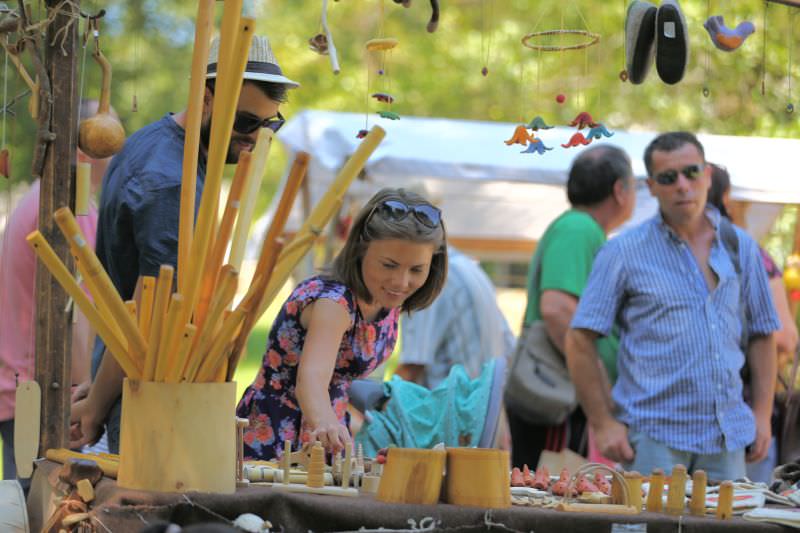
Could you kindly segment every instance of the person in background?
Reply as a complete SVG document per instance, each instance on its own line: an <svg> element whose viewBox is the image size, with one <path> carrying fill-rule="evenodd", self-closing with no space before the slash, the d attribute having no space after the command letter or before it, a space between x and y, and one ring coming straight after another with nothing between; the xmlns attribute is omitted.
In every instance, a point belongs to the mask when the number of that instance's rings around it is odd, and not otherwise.
<svg viewBox="0 0 800 533"><path fill-rule="evenodd" d="M253 383L246 389L237 408L237 416L250 420L244 435L244 456L248 459L269 460L282 457L284 441L291 441L294 450L303 443L318 441L330 451L336 453L352 442L347 411L349 389L353 380L367 375L392 353L397 337L400 313L427 308L442 290L447 274L447 251L446 234L440 211L419 195L400 189L382 189L358 213L344 246L325 273L305 280L296 287L283 305L270 331L262 366Z"/></svg>
<svg viewBox="0 0 800 533"><path fill-rule="evenodd" d="M528 281L528 300L524 322L526 326L535 320L543 320L550 340L560 352L564 353L565 335L579 301L582 297L595 255L606 240L608 234L623 224L632 215L636 199L635 182L629 156L622 150L610 145L600 145L586 150L576 157L571 167L567 184L567 196L572 207L550 224L540 240L529 268ZM561 425L549 426L526 419L521 412L521 406L505 405L512 442L512 465L519 467L526 464L533 468L538 464L542 450L560 451L565 448L586 455L586 419L580 407ZM617 339L613 335L598 341L597 348L610 380L616 376ZM538 283L533 277L537 264L541 264Z"/></svg>
<svg viewBox="0 0 800 533"><path fill-rule="evenodd" d="M176 114L169 113L130 136L111 164L105 177L100 201L97 237L97 256L123 300L139 299L142 276L157 276L161 265L177 265L180 200L187 114L185 110ZM285 121L278 108L287 100L288 89L299 87L298 83L284 77L266 36L254 35L251 43L226 157L226 164L236 164L241 152L253 150L260 129L267 127L277 132ZM70 447L77 447L97 441L106 428L109 450L118 454L122 387L124 372L113 357L105 357L105 348L98 336L92 358L93 381L86 397L72 403ZM211 42L201 123L196 189L195 215L199 208L204 184L215 94L219 49L219 37Z"/></svg>
<svg viewBox="0 0 800 533"><path fill-rule="evenodd" d="M782 327L774 333L779 369L792 362L797 348L798 340L798 329L794 318L791 313L781 270L765 249L759 245L761 257L769 279L769 285L777 313ZM732 220L732 202L730 197L731 183L728 171L723 167L713 163L709 163L712 169L711 179L712 181L707 202L719 210L721 215ZM778 462L776 436L780 422L777 418L777 410L773 408L772 427L773 437L771 441L768 456L761 461L747 464L747 475L750 480L767 483L772 482L772 472ZM745 389L745 398L749 392ZM745 387L750 384L745 380Z"/></svg>
<svg viewBox="0 0 800 533"><path fill-rule="evenodd" d="M454 364L462 364L471 378L477 377L484 363L496 357L507 357L513 348L515 339L497 303L494 286L478 262L450 246L448 250L448 277L442 292L429 308L409 314L401 319L401 343L398 366L394 374L433 390L445 378Z"/></svg>
<svg viewBox="0 0 800 533"><path fill-rule="evenodd" d="M35 276L37 265L36 257L26 240L27 235L38 228L40 188L40 180L35 180L10 215L0 246L0 314L3 318L0 322L0 432L3 444L3 479L12 479L16 477L13 442L16 381L34 380L35 364ZM88 381L92 346L94 333L85 317L77 308L73 308L72 349L72 384L79 384ZM94 249L98 215L95 198L99 190L103 175L112 158L91 159L78 148L78 161L91 163L91 190L89 211L87 215L77 217L78 223ZM80 120L95 116L98 105L98 100L82 100L79 109Z"/></svg>
<svg viewBox="0 0 800 533"><path fill-rule="evenodd" d="M711 181L711 168L706 164L703 146L693 134L684 131L660 134L646 148L644 158L650 192L658 200L659 212L647 221L607 242L599 251L566 338L566 354L571 377L602 454L625 468L649 474L656 467L670 473L676 464L686 465L690 472L703 468L711 480L733 480L745 476L745 461L759 461L767 455L770 439L776 365L773 332L780 328L757 245L748 235L720 216L719 211L706 203ZM615 323L620 327L619 375L609 402L609 391L597 364L596 338L609 335ZM740 372L746 360L752 372L752 407L743 402ZM732 238L737 241L736 254L727 247ZM743 350L743 332L747 340Z"/></svg>

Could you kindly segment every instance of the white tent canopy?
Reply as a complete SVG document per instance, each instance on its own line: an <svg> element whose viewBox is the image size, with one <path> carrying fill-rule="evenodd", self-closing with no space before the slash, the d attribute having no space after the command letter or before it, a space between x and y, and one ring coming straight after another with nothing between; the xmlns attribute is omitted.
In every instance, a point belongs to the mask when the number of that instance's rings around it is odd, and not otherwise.
<svg viewBox="0 0 800 533"><path fill-rule="evenodd" d="M351 187L349 195L354 205L358 205L383 186L422 188L442 207L450 237L481 256L499 255L527 260L529 250L548 224L568 206L563 187L572 161L582 148L561 148L576 130L564 126L536 133L551 150L542 155L519 153L525 148L518 145L507 146L503 141L511 137L516 124L445 119L406 117L396 121L386 120L370 114L369 125L378 124L387 131L386 138L368 161L363 174ZM725 165L731 174L734 198L761 203L800 203L800 180L794 163L800 150L800 140L700 135L708 159ZM277 135L290 152L307 151L312 157L308 177L312 205L318 201L337 172L359 143L356 133L365 126L365 116L361 114L305 110L292 119ZM612 137L593 142L618 145L630 153L636 177L646 177L641 155L655 133L616 131ZM655 204L642 184L634 223L654 213ZM753 210L752 216L768 226L779 210L775 206ZM295 208L288 229L298 228L304 215Z"/></svg>

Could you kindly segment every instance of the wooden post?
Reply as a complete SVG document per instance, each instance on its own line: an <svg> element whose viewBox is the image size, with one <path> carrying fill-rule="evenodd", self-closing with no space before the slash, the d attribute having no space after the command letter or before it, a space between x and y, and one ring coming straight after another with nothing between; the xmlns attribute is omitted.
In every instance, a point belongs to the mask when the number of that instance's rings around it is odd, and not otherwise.
<svg viewBox="0 0 800 533"><path fill-rule="evenodd" d="M45 68L51 83L52 97L51 123L43 125L54 134L54 139L46 149L40 189L39 229L65 264L71 268L72 262L67 243L54 223L53 212L60 207L74 207L74 194L77 136L77 78L76 74L77 24L68 16L60 13L47 28L46 35L43 39ZM66 293L46 268L36 268L36 377L42 391L40 450L63 447L67 444L69 414L71 351L71 317L64 311L68 299ZM48 13L58 4L59 0L46 0ZM79 8L80 0L73 0L74 5ZM43 97L42 107L49 103ZM53 35L58 37L52 46Z"/></svg>

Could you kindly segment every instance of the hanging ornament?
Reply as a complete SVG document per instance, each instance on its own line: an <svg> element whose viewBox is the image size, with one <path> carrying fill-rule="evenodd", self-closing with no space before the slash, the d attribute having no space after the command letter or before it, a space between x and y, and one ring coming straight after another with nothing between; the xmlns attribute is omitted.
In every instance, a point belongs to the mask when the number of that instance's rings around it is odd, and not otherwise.
<svg viewBox="0 0 800 533"><path fill-rule="evenodd" d="M367 82L365 104L365 127L356 134L356 138L363 138L369 128L369 117L370 97L385 105L385 109L378 111L378 115L382 118L392 120L400 120L399 114L391 110L391 106L395 102L395 98L391 93L391 79L387 72L387 55L390 55L392 50L398 46L399 42L396 38L388 38L383 36L384 13L384 2L380 0L381 13L380 18L379 37L370 40L365 43L365 48L367 55L365 62L367 70ZM378 62L380 66L377 70L377 74L381 77L381 90L371 93L372 77L372 70L370 64L370 56L378 56Z"/></svg>

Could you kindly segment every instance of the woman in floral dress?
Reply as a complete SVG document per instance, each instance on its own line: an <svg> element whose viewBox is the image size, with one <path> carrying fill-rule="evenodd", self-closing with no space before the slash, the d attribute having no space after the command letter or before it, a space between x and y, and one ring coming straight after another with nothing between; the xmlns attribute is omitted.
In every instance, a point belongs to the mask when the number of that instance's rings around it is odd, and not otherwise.
<svg viewBox="0 0 800 533"><path fill-rule="evenodd" d="M348 391L352 380L366 376L392 353L397 337L399 315L403 311L409 312L429 306L443 287L447 272L446 234L440 211L420 196L401 189L384 189L376 194L357 215L347 241L328 271L299 283L282 307L269 334L266 354L256 379L246 390L237 409L237 416L250 419L244 438L245 458L267 460L281 457L286 439L296 450L302 442L318 440L331 452L338 452L351 442L347 417Z"/></svg>

